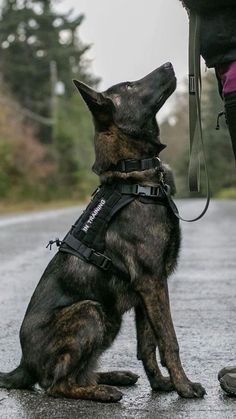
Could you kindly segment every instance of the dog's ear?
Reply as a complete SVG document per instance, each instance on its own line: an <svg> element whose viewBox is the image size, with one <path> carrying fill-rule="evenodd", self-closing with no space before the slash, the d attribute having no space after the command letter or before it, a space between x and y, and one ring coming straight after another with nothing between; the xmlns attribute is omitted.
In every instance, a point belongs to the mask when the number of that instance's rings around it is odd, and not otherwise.
<svg viewBox="0 0 236 419"><path fill-rule="evenodd" d="M74 83L88 107L95 119L104 122L111 116L113 108L113 103L110 98L105 97L103 93L100 93L96 91L82 82L75 80L73 80Z"/></svg>

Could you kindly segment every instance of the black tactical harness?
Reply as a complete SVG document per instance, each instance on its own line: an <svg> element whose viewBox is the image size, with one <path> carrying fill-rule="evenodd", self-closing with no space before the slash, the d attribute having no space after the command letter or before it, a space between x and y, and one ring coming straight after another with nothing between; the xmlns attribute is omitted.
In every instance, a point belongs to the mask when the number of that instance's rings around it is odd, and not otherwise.
<svg viewBox="0 0 236 419"><path fill-rule="evenodd" d="M91 201L81 216L72 227L68 234L65 237L60 246L60 251L77 256L95 265L104 270L110 269L112 264L111 259L105 255L105 236L109 222L116 213L135 199L135 196L127 195L123 195L119 190L106 185L99 187L95 192Z"/></svg>
<svg viewBox="0 0 236 419"><path fill-rule="evenodd" d="M158 186L147 186L119 181L111 185L105 184L101 185L93 194L90 203L62 241L57 239L48 243L49 248L56 242L60 252L67 253L78 257L96 266L105 271L113 269L112 260L106 255L105 238L109 222L113 219L118 212L136 199L144 203L163 205L170 208L177 218L182 219L179 215L178 210L170 195L170 187L163 182L163 171L160 159L155 157L151 159L121 161L110 169L114 171L130 173L136 171L142 171L154 168L160 175L160 182Z"/></svg>
<svg viewBox="0 0 236 419"><path fill-rule="evenodd" d="M158 204L164 204L169 205L165 201L165 197L160 188L156 187L126 184L117 184L113 186L102 185L95 193L91 201L81 216L76 222L60 244L59 251L77 256L94 265L104 270L109 270L112 266L112 262L110 258L106 256L105 247L105 236L109 223L120 210L138 198L144 198L154 200Z"/></svg>

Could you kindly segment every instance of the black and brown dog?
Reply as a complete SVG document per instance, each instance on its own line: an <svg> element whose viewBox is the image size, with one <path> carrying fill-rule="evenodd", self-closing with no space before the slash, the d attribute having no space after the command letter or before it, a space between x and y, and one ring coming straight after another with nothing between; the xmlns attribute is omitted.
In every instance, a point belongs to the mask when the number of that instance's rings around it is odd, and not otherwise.
<svg viewBox="0 0 236 419"><path fill-rule="evenodd" d="M100 373L95 372L96 362L101 353L111 345L119 331L124 312L135 307L138 347L138 357L142 362L152 389L156 391L171 391L175 389L180 396L188 398L204 396L206 390L198 383L193 383L187 378L180 361L178 344L171 317L168 293L167 278L176 266L180 242L180 233L179 222L170 209L165 206L144 203L137 198L118 213L108 227L106 235L106 253L112 260L117 272L105 272L75 256L59 252L54 257L46 269L30 301L20 332L22 351L22 359L19 367L9 373L0 373L0 387L11 388L31 388L37 382L49 395L108 402L120 400L123 394L114 387L134 384L139 376L126 371L116 371ZM111 171L110 168L125 159L140 159L157 156L164 147L160 141L156 114L177 86L172 64L167 63L139 81L119 84L102 93L97 92L80 82L75 83L93 116L95 127L95 142L96 160L93 169L100 177L102 183L116 183L120 178L143 185L159 186L161 173L154 169L125 173ZM158 347L162 364L168 369L169 377L164 377L159 369L156 358L156 347ZM172 176L169 170L164 168L165 181L174 187Z"/></svg>

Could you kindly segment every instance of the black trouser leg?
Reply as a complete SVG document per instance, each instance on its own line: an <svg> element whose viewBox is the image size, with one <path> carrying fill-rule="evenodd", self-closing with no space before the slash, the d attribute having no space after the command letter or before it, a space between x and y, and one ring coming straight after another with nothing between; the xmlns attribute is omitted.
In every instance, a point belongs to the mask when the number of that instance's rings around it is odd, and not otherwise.
<svg viewBox="0 0 236 419"><path fill-rule="evenodd" d="M236 91L230 93L224 94L224 98L225 106L226 117L230 134L234 153L235 159L236 161Z"/></svg>

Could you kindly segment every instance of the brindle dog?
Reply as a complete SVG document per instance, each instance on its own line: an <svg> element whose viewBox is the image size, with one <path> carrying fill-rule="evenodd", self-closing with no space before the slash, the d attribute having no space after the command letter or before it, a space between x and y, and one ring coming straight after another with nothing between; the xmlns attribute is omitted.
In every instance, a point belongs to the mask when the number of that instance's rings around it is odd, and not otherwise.
<svg viewBox="0 0 236 419"><path fill-rule="evenodd" d="M96 362L101 353L110 346L119 332L123 313L135 307L138 347L138 357L142 362L153 391L169 391L176 390L180 396L188 398L204 396L205 390L200 384L191 382L187 377L181 364L178 345L171 317L168 292L167 278L176 266L177 258L180 245L180 230L178 221L169 208L151 203L147 204L138 198L118 213L109 225L106 236L106 253L112 260L117 272L106 272L74 256L60 252L56 254L46 269L30 301L20 332L22 351L22 359L19 367L9 373L0 373L0 387L11 388L30 388L37 382L49 395L109 402L121 400L122 393L112 386L123 386L135 384L139 376L128 371L95 372ZM140 184L158 186L160 182L160 173L154 169L123 174L109 170L111 166L124 159L139 159L157 156L164 147L159 138L159 130L155 115L176 88L176 80L172 65L167 63L139 81L119 84L102 93L97 92L80 82L75 83L93 116L95 127L95 143L96 159L93 169L100 177L101 182L116 182L121 179ZM158 345L162 365L168 369L169 377L164 377L159 369L156 358L156 349ZM166 167L164 171L165 181L174 187L170 171Z"/></svg>

